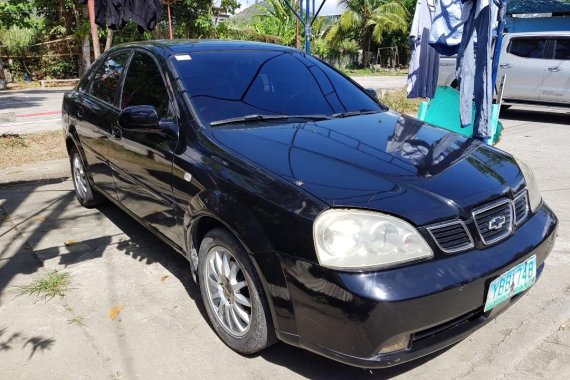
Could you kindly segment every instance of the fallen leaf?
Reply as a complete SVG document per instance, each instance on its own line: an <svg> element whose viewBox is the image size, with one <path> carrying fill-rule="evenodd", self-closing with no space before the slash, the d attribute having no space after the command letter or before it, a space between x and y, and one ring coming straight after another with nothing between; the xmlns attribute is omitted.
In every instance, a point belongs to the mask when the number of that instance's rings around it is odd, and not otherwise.
<svg viewBox="0 0 570 380"><path fill-rule="evenodd" d="M567 324L561 324L563 325L559 326L559 331L564 331L570 328L570 323L565 323Z"/></svg>
<svg viewBox="0 0 570 380"><path fill-rule="evenodd" d="M74 240L69 240L65 242L64 241L64 245L67 247L75 245L77 242Z"/></svg>
<svg viewBox="0 0 570 380"><path fill-rule="evenodd" d="M46 220L46 217L44 216L39 216L34 219L37 221L38 221L42 222Z"/></svg>
<svg viewBox="0 0 570 380"><path fill-rule="evenodd" d="M109 319L114 320L117 318L118 314L122 311L124 307L122 306L113 306L109 311Z"/></svg>
<svg viewBox="0 0 570 380"><path fill-rule="evenodd" d="M165 275L161 276L160 280L162 281L160 282L163 282L170 276L168 275Z"/></svg>

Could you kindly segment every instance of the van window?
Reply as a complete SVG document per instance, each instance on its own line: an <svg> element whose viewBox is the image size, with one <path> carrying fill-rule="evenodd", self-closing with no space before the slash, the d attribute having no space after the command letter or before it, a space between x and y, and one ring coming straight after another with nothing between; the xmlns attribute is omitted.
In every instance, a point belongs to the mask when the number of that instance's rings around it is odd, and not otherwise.
<svg viewBox="0 0 570 380"><path fill-rule="evenodd" d="M544 50L546 43L546 39L530 38L517 38L511 40L508 52L513 55L525 58L542 58Z"/></svg>
<svg viewBox="0 0 570 380"><path fill-rule="evenodd" d="M555 50L554 59L565 60L570 60L570 39L558 39L556 42L556 46Z"/></svg>

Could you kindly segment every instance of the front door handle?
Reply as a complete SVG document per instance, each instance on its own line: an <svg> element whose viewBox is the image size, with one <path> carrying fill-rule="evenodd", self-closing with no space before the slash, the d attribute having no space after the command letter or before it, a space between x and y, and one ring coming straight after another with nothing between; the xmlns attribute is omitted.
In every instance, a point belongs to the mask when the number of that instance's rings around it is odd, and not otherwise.
<svg viewBox="0 0 570 380"><path fill-rule="evenodd" d="M122 137L122 132L121 128L117 126L113 126L112 129L111 133L114 138L117 139L121 139Z"/></svg>
<svg viewBox="0 0 570 380"><path fill-rule="evenodd" d="M549 67L548 70L550 72L559 72L563 70L561 67Z"/></svg>
<svg viewBox="0 0 570 380"><path fill-rule="evenodd" d="M507 69L511 68L514 66L511 64L502 64L501 63L500 68Z"/></svg>

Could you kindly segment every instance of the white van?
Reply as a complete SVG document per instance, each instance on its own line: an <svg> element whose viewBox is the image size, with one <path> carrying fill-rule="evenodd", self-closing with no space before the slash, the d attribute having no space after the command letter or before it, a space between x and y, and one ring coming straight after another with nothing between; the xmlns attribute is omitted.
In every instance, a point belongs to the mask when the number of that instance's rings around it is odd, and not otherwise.
<svg viewBox="0 0 570 380"><path fill-rule="evenodd" d="M506 34L503 41L503 48L500 59L499 78L506 74L506 80L503 95L503 104L509 105L526 103L565 106L570 106L570 32L533 32L527 33ZM441 57L438 84L455 87L457 82L455 76L456 57Z"/></svg>

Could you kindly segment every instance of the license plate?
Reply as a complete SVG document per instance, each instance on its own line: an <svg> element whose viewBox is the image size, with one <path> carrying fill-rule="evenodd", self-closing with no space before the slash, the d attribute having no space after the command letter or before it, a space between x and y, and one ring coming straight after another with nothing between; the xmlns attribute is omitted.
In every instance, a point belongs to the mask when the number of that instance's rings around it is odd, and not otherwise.
<svg viewBox="0 0 570 380"><path fill-rule="evenodd" d="M493 281L490 285L484 310L485 312L508 300L513 296L531 287L536 282L536 256L534 255L522 263L513 268Z"/></svg>

